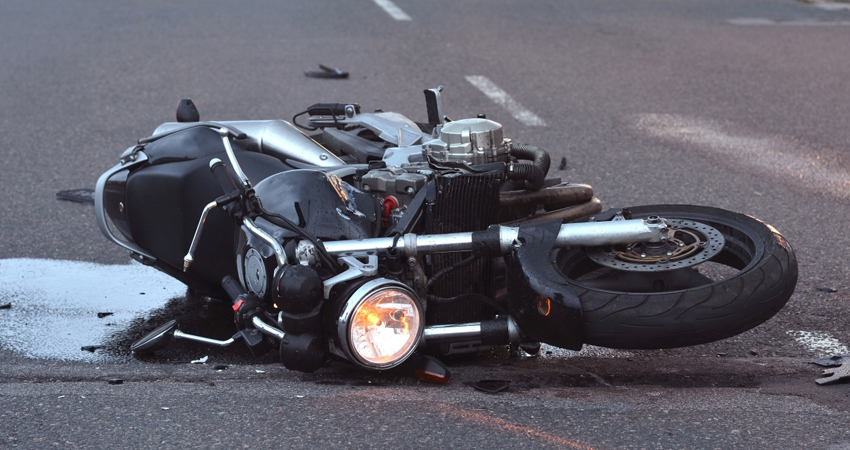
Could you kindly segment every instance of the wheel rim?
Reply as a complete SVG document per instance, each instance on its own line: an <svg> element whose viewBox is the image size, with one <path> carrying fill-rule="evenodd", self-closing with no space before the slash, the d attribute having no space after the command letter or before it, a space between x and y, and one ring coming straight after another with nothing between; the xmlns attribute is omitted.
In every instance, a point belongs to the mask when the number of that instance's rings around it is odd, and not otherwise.
<svg viewBox="0 0 850 450"><path fill-rule="evenodd" d="M704 238L705 245L700 252L683 252L678 265L671 259L660 263L667 252L657 251L642 258L637 251L647 249L638 245L584 249L565 249L559 252L556 262L559 268L572 284L589 289L621 293L651 293L681 291L714 284L737 277L759 261L764 249L758 234L749 227L736 221L708 213L699 214L673 210L655 210L638 214L633 214L631 218L647 218L653 215L659 215L665 218L671 226L671 234L680 232L672 230L672 224L685 230L683 234L690 235L694 245Z"/></svg>

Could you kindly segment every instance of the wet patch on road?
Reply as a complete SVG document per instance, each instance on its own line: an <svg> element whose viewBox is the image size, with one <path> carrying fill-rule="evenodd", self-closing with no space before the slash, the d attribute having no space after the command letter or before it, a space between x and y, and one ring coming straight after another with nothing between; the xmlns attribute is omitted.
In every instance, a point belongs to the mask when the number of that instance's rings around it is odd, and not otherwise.
<svg viewBox="0 0 850 450"><path fill-rule="evenodd" d="M0 300L12 305L0 315L0 346L28 358L99 362L117 359L102 351L113 334L128 327L131 322L166 304L169 299L183 296L186 290L185 285L153 269L139 264L121 265L104 265L84 262L31 259L0 259Z"/></svg>

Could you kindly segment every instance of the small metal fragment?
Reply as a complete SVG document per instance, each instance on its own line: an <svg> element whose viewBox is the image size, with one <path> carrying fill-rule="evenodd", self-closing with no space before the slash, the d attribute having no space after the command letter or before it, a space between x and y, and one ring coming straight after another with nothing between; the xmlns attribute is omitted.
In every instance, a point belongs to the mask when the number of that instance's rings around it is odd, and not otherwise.
<svg viewBox="0 0 850 450"><path fill-rule="evenodd" d="M843 380L850 379L850 363L846 363L841 366L837 368L823 370L823 374L825 377L817 379L816 382L819 385L831 384Z"/></svg>
<svg viewBox="0 0 850 450"><path fill-rule="evenodd" d="M824 367L837 367L850 362L850 354L845 355L834 355L830 357L816 359L809 362L811 364L815 364Z"/></svg>
<svg viewBox="0 0 850 450"><path fill-rule="evenodd" d="M7 303L7 304L0 305L0 309L11 309L12 304L11 303Z"/></svg>
<svg viewBox="0 0 850 450"><path fill-rule="evenodd" d="M111 385L118 385L123 384L123 380L119 378L111 378L113 379L109 379L108 382Z"/></svg>
<svg viewBox="0 0 850 450"><path fill-rule="evenodd" d="M817 289L821 292L832 293L836 293L838 289L825 287L821 287Z"/></svg>
<svg viewBox="0 0 850 450"><path fill-rule="evenodd" d="M103 318L115 314L112 312L100 312L96 314L98 318Z"/></svg>

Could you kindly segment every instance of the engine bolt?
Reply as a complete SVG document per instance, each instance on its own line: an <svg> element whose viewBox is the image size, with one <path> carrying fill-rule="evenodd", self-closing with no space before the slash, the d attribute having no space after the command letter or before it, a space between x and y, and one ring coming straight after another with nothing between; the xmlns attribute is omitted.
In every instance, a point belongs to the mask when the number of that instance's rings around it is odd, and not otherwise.
<svg viewBox="0 0 850 450"><path fill-rule="evenodd" d="M417 262L415 257L409 257L407 263L408 261L409 266L412 267L416 266Z"/></svg>
<svg viewBox="0 0 850 450"><path fill-rule="evenodd" d="M640 258L646 258L646 254L644 253L643 252L640 256L642 257Z"/></svg>

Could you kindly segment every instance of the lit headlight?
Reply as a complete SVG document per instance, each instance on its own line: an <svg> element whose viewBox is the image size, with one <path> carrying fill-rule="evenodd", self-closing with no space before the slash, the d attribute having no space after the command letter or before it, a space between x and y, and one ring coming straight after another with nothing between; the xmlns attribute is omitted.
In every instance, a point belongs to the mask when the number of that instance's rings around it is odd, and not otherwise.
<svg viewBox="0 0 850 450"><path fill-rule="evenodd" d="M401 364L414 351L422 336L424 323L420 304L415 294L404 285L392 280L380 278L365 283L350 296L341 314L338 324L338 336L346 351L355 362L365 367L377 369L387 369Z"/></svg>

